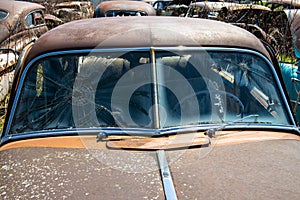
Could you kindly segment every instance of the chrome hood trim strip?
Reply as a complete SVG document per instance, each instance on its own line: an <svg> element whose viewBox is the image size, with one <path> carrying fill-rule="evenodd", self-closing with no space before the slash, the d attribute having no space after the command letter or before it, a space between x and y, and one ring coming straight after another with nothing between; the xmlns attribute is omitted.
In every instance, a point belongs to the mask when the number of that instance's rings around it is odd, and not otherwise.
<svg viewBox="0 0 300 200"><path fill-rule="evenodd" d="M164 190L166 200L177 200L177 195L174 186L171 174L169 169L168 162L166 158L165 151L163 150L158 150L157 153L158 161L160 169Z"/></svg>

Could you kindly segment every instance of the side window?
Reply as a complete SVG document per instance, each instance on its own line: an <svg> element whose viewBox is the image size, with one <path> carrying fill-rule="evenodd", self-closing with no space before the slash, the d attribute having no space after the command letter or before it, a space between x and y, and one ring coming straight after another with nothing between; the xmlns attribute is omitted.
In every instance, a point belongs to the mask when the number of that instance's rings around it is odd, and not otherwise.
<svg viewBox="0 0 300 200"><path fill-rule="evenodd" d="M31 12L30 14L26 16L25 20L26 22L26 26L31 27L34 25L33 19L33 15Z"/></svg>
<svg viewBox="0 0 300 200"><path fill-rule="evenodd" d="M41 11L37 11L33 13L31 14L33 14L34 24L35 26L42 25L45 23L44 20L44 19L43 15Z"/></svg>
<svg viewBox="0 0 300 200"><path fill-rule="evenodd" d="M25 18L26 23L27 27L32 27L41 25L45 24L45 23L42 11L38 11L40 10L36 11L35 11L27 15Z"/></svg>
<svg viewBox="0 0 300 200"><path fill-rule="evenodd" d="M0 10L0 20L3 20L7 18L5 17L7 17L9 13L8 12L4 10Z"/></svg>

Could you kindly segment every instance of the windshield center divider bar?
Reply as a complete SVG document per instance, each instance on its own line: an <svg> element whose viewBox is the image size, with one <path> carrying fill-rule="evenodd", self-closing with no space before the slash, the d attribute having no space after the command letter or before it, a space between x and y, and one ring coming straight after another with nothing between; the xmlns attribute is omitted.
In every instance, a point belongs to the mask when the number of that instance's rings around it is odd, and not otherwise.
<svg viewBox="0 0 300 200"><path fill-rule="evenodd" d="M159 106L158 99L158 91L157 74L157 68L155 60L156 60L155 55L155 53L154 48L151 48L151 56L152 64L151 68L152 78L154 86L154 94L153 92L154 98L154 108L153 110L154 126L157 130L158 129L160 128L159 109L158 104Z"/></svg>
<svg viewBox="0 0 300 200"><path fill-rule="evenodd" d="M163 150L158 150L157 153L158 160L161 174L164 190L166 200L177 200L177 195L174 186L169 168L167 159L166 158L165 151Z"/></svg>

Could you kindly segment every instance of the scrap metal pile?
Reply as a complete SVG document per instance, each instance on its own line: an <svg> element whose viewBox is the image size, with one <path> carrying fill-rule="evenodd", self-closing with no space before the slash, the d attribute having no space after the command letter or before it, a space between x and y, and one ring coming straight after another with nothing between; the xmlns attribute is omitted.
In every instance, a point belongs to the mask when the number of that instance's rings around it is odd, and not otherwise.
<svg viewBox="0 0 300 200"><path fill-rule="evenodd" d="M239 26L251 32L259 38L270 45L274 50L279 61L285 61L292 62L296 60L293 44L293 39L290 28L294 18L297 14L297 5L290 5L291 1L286 1L284 5L283 0L269 0L265 2L256 1L244 3L240 1L227 1L229 2L215 0L211 1L203 1L191 2L187 0L174 0L173 3L165 7L160 13L162 15L199 18L204 18L222 21Z"/></svg>

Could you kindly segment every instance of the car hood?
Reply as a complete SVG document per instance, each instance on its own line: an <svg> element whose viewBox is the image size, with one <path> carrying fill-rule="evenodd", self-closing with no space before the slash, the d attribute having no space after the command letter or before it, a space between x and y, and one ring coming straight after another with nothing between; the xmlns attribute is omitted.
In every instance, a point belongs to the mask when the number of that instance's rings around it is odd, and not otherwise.
<svg viewBox="0 0 300 200"><path fill-rule="evenodd" d="M159 162L156 156L156 151L139 151L124 149L108 149L105 143L90 143L81 138L82 145L76 145L76 140L66 138L55 138L56 142L51 139L41 142L43 139L25 141L6 148L2 148L0 165L1 169L2 183L0 189L0 194L10 198L35 198L52 197L96 199L165 199L162 179L159 167ZM235 133L214 139L209 147L188 148L175 150L164 150L178 199L276 199L298 199L300 195L300 176L298 170L300 162L300 153L299 137L288 134L275 133L261 134L261 139L258 132L247 134L241 133ZM30 143L41 144L33 147Z"/></svg>
<svg viewBox="0 0 300 200"><path fill-rule="evenodd" d="M110 166L108 163L101 162L85 149L40 148L34 148L33 147L18 149L11 149L1 152L1 171L2 181L5 181L5 185L1 184L1 195L5 194L6 198L34 198L38 199L47 197L51 199L57 197L61 198L92 199L119 199L123 197L130 199L142 199L145 197L163 199L164 195L159 172L158 170L153 170L143 173L129 173Z"/></svg>

